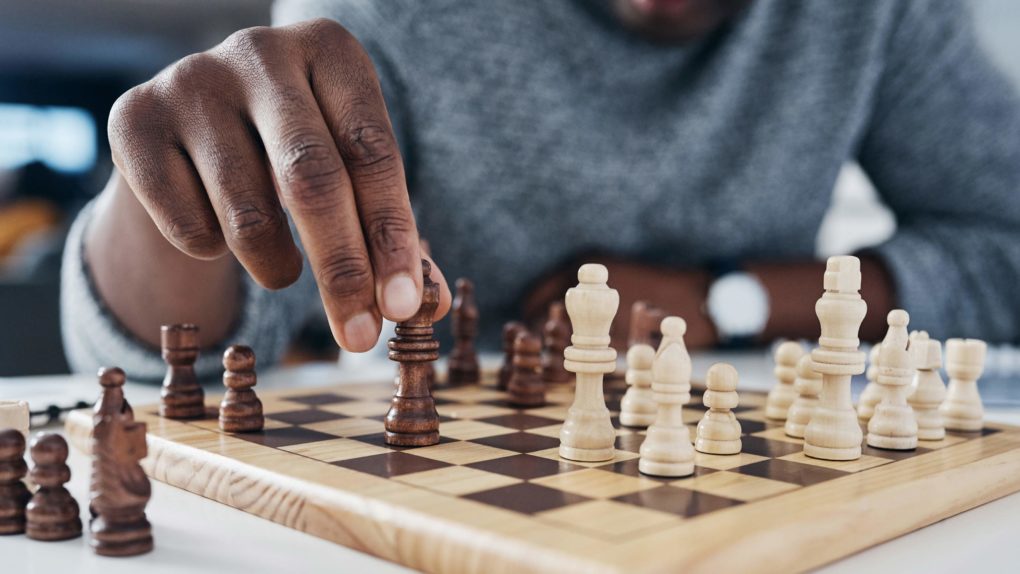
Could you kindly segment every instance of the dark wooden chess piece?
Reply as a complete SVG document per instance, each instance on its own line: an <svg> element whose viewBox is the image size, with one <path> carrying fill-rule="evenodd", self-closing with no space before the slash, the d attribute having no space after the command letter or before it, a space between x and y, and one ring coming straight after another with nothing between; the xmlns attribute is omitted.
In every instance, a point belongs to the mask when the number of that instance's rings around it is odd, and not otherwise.
<svg viewBox="0 0 1020 574"><path fill-rule="evenodd" d="M564 350L570 345L571 329L563 302L558 301L551 304L548 319L543 328L543 335L544 353L542 359L542 380L551 383L563 383L571 381L573 375L564 368Z"/></svg>
<svg viewBox="0 0 1020 574"><path fill-rule="evenodd" d="M455 386L476 383L480 380L480 371L475 342L478 331L479 312L475 300L473 283L465 278L459 278L456 283L456 295L452 304L452 328L454 339L454 346L448 358L448 384Z"/></svg>
<svg viewBox="0 0 1020 574"><path fill-rule="evenodd" d="M0 432L0 535L7 535L18 534L25 532L26 524L26 506L32 496L22 479L27 475L28 469L24 459L26 445L24 436L17 429L5 429Z"/></svg>
<svg viewBox="0 0 1020 574"><path fill-rule="evenodd" d="M498 376L497 389L505 391L513 372L513 367L512 363L514 354L514 344L518 334L527 331L525 325L518 321L511 321L506 323L503 328L502 335L503 362L499 371Z"/></svg>
<svg viewBox="0 0 1020 574"><path fill-rule="evenodd" d="M430 280L431 266L428 261L422 259L423 285L422 302L418 312L411 318L396 325L396 336L388 341L389 358L399 364L399 369L394 396L385 419L385 443L398 446L424 446L437 444L439 440L439 418L428 386L427 375L429 363L437 359L439 344L433 337L433 317L439 302L439 285Z"/></svg>
<svg viewBox="0 0 1020 574"><path fill-rule="evenodd" d="M123 369L115 367L104 367L99 370L98 376L101 389L99 397L94 407L94 423L98 422L103 415L115 413L125 417L129 420L134 420L133 410L124 395L123 386L127 380Z"/></svg>
<svg viewBox="0 0 1020 574"><path fill-rule="evenodd" d="M541 340L536 336L526 331L518 334L514 344L513 369L513 374L508 384L508 401L510 405L517 407L537 407L545 405L545 385L541 376Z"/></svg>
<svg viewBox="0 0 1020 574"><path fill-rule="evenodd" d="M257 381L255 370L256 357L253 350L248 346L235 345L228 348L223 354L223 365L224 369L223 382L227 389L220 405L219 416L219 425L222 431L234 433L253 432L263 430L264 418L262 404L253 389Z"/></svg>
<svg viewBox="0 0 1020 574"><path fill-rule="evenodd" d="M82 530L79 505L64 486L70 479L71 473L66 461L68 456L68 444L59 434L45 433L36 436L31 445L30 452L34 465L29 477L39 487L28 503L26 510L26 534L31 539L45 541L56 541L70 539L81 536Z"/></svg>
<svg viewBox="0 0 1020 574"><path fill-rule="evenodd" d="M198 326L191 324L161 326L162 356L168 367L161 394L160 416L173 419L193 419L203 417L205 413L203 388L198 383L194 368L199 353Z"/></svg>
<svg viewBox="0 0 1020 574"><path fill-rule="evenodd" d="M635 301L632 305L629 319L628 342L628 349L635 344L647 344L657 349L662 337L660 329L660 325L667 315L665 311L644 301Z"/></svg>
<svg viewBox="0 0 1020 574"><path fill-rule="evenodd" d="M145 515L144 509L151 496L151 484L138 463L147 455L146 434L146 423L134 421L133 416L111 401L98 403L95 410L92 446L93 458L90 491L90 507L93 517L90 522L91 546L97 554L105 556L133 556L151 551L153 547L151 526ZM100 381L104 388L119 388L123 383L123 371L116 368L100 370ZM119 379L120 385L107 385ZM110 394L107 390L102 398L108 398Z"/></svg>

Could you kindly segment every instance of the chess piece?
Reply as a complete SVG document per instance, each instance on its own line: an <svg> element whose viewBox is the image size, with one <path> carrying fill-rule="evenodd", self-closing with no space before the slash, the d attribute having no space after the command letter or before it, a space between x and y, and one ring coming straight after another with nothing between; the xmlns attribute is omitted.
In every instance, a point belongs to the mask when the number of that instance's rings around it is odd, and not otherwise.
<svg viewBox="0 0 1020 574"><path fill-rule="evenodd" d="M508 401L510 405L523 408L532 407L539 407L545 404L545 385L541 376L541 354L542 344L538 337L525 331L519 334L514 345L513 374L508 384Z"/></svg>
<svg viewBox="0 0 1020 574"><path fill-rule="evenodd" d="M161 416L173 419L193 419L203 417L205 412L204 403L204 392L197 380L194 365L199 353L198 336L198 327L192 324L162 325L161 332L162 355L169 368L163 382L159 412Z"/></svg>
<svg viewBox="0 0 1020 574"><path fill-rule="evenodd" d="M651 387L652 383L652 370L655 354L655 350L648 344L639 343L630 347L626 356L627 368L625 378L628 388L621 401L620 423L624 426L642 428L648 427L654 422L657 411L657 407Z"/></svg>
<svg viewBox="0 0 1020 574"><path fill-rule="evenodd" d="M694 453L689 430L683 421L682 408L690 399L691 360L683 340L687 325L680 317L667 317L661 324L662 339L653 363L653 377L652 388L658 409L656 419L647 431L647 435L640 448L639 472L653 476L672 477L690 476L694 471Z"/></svg>
<svg viewBox="0 0 1020 574"><path fill-rule="evenodd" d="M71 473L66 463L68 455L68 444L59 434L43 433L36 436L31 445L30 452L34 465L29 478L39 487L28 503L26 510L26 534L31 539L45 541L57 541L81 537L82 525L79 515L80 510L78 504L63 485L70 480Z"/></svg>
<svg viewBox="0 0 1020 574"><path fill-rule="evenodd" d="M796 363L805 352L801 344L793 341L786 341L778 346L774 354L775 367L774 374L778 382L768 394L766 402L765 416L770 419L782 421L786 420L789 408L797 397L797 393L794 387L796 376Z"/></svg>
<svg viewBox="0 0 1020 574"><path fill-rule="evenodd" d="M27 442L28 437L30 418L30 413L28 401L16 400L0 400L0 429L12 428L19 431Z"/></svg>
<svg viewBox="0 0 1020 574"><path fill-rule="evenodd" d="M123 371L115 368L100 370L100 381L105 390L100 402L96 405L92 443L93 456L90 489L90 510L93 516L90 522L91 545L97 554L107 556L133 556L153 550L153 543L150 525L145 516L144 509L151 495L151 484L138 463L147 455L145 423L135 421L129 409L120 408L110 399L111 389L120 389L123 383Z"/></svg>
<svg viewBox="0 0 1020 574"><path fill-rule="evenodd" d="M894 450L911 450L917 448L918 428L913 410L907 402L907 396L915 371L911 360L907 327L909 316L903 309L895 309L887 315L888 331L882 343L877 382L883 388L881 402L875 407L875 411L868 424L867 444L872 447Z"/></svg>
<svg viewBox="0 0 1020 574"><path fill-rule="evenodd" d="M134 417L133 409L125 397L123 389L126 379L124 371L116 367L103 367L98 372L98 378L101 389L99 397L94 406L94 423L99 421L105 415L117 415L133 421Z"/></svg>
<svg viewBox="0 0 1020 574"><path fill-rule="evenodd" d="M571 381L571 375L563 366L564 359L563 352L570 342L571 329L566 317L566 311L563 302L557 301L550 305L548 319L543 328L543 340L544 352L542 358L542 380L549 383L564 383Z"/></svg>
<svg viewBox="0 0 1020 574"><path fill-rule="evenodd" d="M452 304L452 327L454 339L454 346L448 358L448 383L455 386L479 382L480 373L475 341L477 336L479 315L474 295L474 284L466 278L461 278L456 281L456 295Z"/></svg>
<svg viewBox="0 0 1020 574"><path fill-rule="evenodd" d="M644 301L635 301L631 306L628 336L628 349L637 344L647 344L656 349L661 340L661 333L658 328L667 315L663 310L653 306Z"/></svg>
<svg viewBox="0 0 1020 574"><path fill-rule="evenodd" d="M798 393L798 397L790 407L784 429L786 435L797 438L803 438L806 426L810 421L819 401L818 397L822 386L822 379L820 374L815 372L810 354L805 354L798 361L796 369L797 377L794 384L794 388Z"/></svg>
<svg viewBox="0 0 1020 574"><path fill-rule="evenodd" d="M860 422L867 423L873 415L875 408L882 398L882 387L878 384L877 379L880 365L881 343L876 343L871 349L869 356L869 364L866 372L866 376L868 383L862 392L858 401L857 411Z"/></svg>
<svg viewBox="0 0 1020 574"><path fill-rule="evenodd" d="M24 458L26 445L24 435L16 428L6 428L0 431L0 535L7 535L18 534L25 532L26 524L26 506L32 496L22 479L26 476L28 470Z"/></svg>
<svg viewBox="0 0 1020 574"><path fill-rule="evenodd" d="M234 433L253 432L263 430L264 418L262 404L253 389L257 381L255 369L256 358L252 348L245 346L235 345L227 348L223 355L223 365L224 369L223 382L227 389L219 407L219 425L222 431Z"/></svg>
<svg viewBox="0 0 1020 574"><path fill-rule="evenodd" d="M813 370L822 375L822 386L819 402L805 430L804 455L825 460L854 460L860 458L863 435L852 403L851 382L852 375L864 373L865 355L859 351L858 332L867 310L867 305L859 294L861 279L859 258L851 256L836 256L828 259L824 276L824 292L815 307L821 328L819 346L811 352Z"/></svg>
<svg viewBox="0 0 1020 574"><path fill-rule="evenodd" d="M942 363L941 347L938 341L929 339L911 342L911 356L917 371L913 385L913 391L907 399L914 411L918 427L918 439L932 441L942 440L945 436L945 428L943 418L939 408L946 396L946 387L939 373Z"/></svg>
<svg viewBox="0 0 1020 574"><path fill-rule="evenodd" d="M565 350L565 369L576 374L575 398L560 432L559 455L564 459L586 462L610 460L614 454L615 431L603 396L603 378L605 374L613 372L616 366L616 351L610 345L609 329L619 306L619 294L607 286L608 270L600 264L584 264L578 270L578 285L569 289L566 294L566 306L573 328L572 345Z"/></svg>
<svg viewBox="0 0 1020 574"><path fill-rule="evenodd" d="M943 417L946 430L972 432L980 431L983 427L983 408L976 381L980 378L983 371L987 348L986 343L976 339L948 339L945 350L946 355L945 362L946 371L949 376L949 383L945 400L940 407L939 411Z"/></svg>
<svg viewBox="0 0 1020 574"><path fill-rule="evenodd" d="M706 375L706 391L703 398L703 404L709 409L698 424L694 448L698 451L709 454L725 455L738 454L741 450L741 426L731 410L739 405L739 397L737 391L738 374L734 366L724 363L716 363L710 367Z"/></svg>
<svg viewBox="0 0 1020 574"><path fill-rule="evenodd" d="M394 337L388 341L389 358L399 364L399 371L390 408L385 419L385 443L397 446L424 446L437 444L439 440L439 419L427 380L428 364L438 358L439 343L433 337L433 317L439 302L439 285L431 281L431 264L423 258L422 263L423 280L422 303L417 313L409 319L397 324Z"/></svg>
<svg viewBox="0 0 1020 574"><path fill-rule="evenodd" d="M511 321L504 324L502 335L502 347L504 355L502 364L498 374L497 389L505 391L513 372L513 366L514 346L517 336L522 332L527 331L525 325L518 321Z"/></svg>

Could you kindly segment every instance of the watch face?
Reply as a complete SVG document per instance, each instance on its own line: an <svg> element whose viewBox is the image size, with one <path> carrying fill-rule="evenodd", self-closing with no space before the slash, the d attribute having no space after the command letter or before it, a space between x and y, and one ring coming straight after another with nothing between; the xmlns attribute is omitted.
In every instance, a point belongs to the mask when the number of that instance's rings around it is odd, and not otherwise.
<svg viewBox="0 0 1020 574"><path fill-rule="evenodd" d="M759 280L750 274L742 272L733 272L718 278L709 289L707 304L708 312L721 336L726 338L758 335L764 330L768 317L769 304L766 291Z"/></svg>

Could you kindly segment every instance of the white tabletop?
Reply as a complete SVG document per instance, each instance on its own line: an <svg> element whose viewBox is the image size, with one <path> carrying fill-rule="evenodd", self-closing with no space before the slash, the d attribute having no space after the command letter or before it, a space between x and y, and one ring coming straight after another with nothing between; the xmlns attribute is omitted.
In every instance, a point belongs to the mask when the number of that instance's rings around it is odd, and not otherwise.
<svg viewBox="0 0 1020 574"><path fill-rule="evenodd" d="M122 574L180 572L219 574L265 572L367 572L378 573L409 572L404 568L256 517L153 480L153 495L146 512L153 526L157 549L148 555L126 559L97 557L87 545L87 534L81 539L55 543L32 542L23 536L0 537L0 571L21 574L77 573ZM910 572L945 573L965 571L1016 572L1020 557L1016 536L1020 529L1020 494L1014 494L847 558L820 570L829 573L869 572L873 574ZM332 365L314 365L271 371L260 375L260 390L371 380L393 375L392 363L364 361L355 368L339 369ZM64 401L90 398L97 388L93 377L64 377L0 379L0 399L26 398L35 409L61 397ZM771 361L763 354L746 354L721 357L739 367L742 389L768 389L771 385ZM85 510L88 498L89 458L73 450L69 461L73 476L68 488ZM129 383L126 393L136 405L158 400L158 387ZM1020 425L1020 409L988 409L987 419ZM695 355L695 372L702 372L721 355Z"/></svg>

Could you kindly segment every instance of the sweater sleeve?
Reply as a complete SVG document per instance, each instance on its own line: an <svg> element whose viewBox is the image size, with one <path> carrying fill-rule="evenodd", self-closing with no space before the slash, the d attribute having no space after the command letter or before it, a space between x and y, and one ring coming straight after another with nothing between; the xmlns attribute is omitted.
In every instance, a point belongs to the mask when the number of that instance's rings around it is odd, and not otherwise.
<svg viewBox="0 0 1020 574"><path fill-rule="evenodd" d="M91 202L80 213L72 226L66 243L62 267L61 308L63 341L69 364L74 372L94 374L101 366L120 366L133 381L158 380L164 376L166 369L158 348L154 348L131 335L117 320L105 305L94 286L83 253L83 235L92 218L93 206ZM222 353L227 345L244 344L253 347L261 368L275 363L285 350L289 342L314 308L310 303L318 301L312 276L306 266L296 284L279 291L269 291L259 286L245 273L242 285L242 309L238 322L228 337L213 348L202 349L195 369L201 378L213 377L222 372Z"/></svg>
<svg viewBox="0 0 1020 574"><path fill-rule="evenodd" d="M978 337L1001 342L1020 340L1020 297L1015 296L1020 280L1020 99L1015 88L995 69L979 45L964 3L953 0L917 0L898 5L902 10L888 40L883 71L876 91L872 117L859 149L859 161L897 217L897 234L875 250L891 270L900 303L912 315L911 326L930 331L933 337Z"/></svg>

